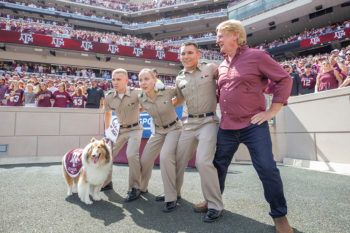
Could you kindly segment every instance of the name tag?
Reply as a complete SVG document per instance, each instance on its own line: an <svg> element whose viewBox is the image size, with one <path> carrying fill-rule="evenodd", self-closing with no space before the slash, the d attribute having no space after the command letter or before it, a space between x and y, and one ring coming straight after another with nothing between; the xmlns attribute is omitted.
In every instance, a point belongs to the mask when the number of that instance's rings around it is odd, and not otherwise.
<svg viewBox="0 0 350 233"><path fill-rule="evenodd" d="M120 124L116 116L112 116L111 124L110 124L109 128L105 130L105 136L114 143L116 143L119 133L120 128Z"/></svg>

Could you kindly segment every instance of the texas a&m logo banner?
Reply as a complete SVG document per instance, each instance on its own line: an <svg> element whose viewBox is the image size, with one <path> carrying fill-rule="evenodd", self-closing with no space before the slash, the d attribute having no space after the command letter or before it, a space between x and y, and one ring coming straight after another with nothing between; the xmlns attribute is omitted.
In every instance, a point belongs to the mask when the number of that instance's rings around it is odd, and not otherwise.
<svg viewBox="0 0 350 233"><path fill-rule="evenodd" d="M178 54L170 51L158 49L152 49L111 44L77 40L57 37L58 36L52 36L37 34L22 33L13 31L0 30L0 42L5 43L9 43L27 45L46 47L60 49L65 49L74 51L89 52L104 54L118 55L121 56L135 57L147 59L162 60L168 61L179 62Z"/></svg>
<svg viewBox="0 0 350 233"><path fill-rule="evenodd" d="M303 48L305 48L310 47L315 45L324 43L336 40L340 40L346 38L350 38L350 28L346 28L334 32L318 36L313 37L311 38L305 39L300 42L300 46Z"/></svg>
<svg viewBox="0 0 350 233"><path fill-rule="evenodd" d="M52 41L51 44L55 46L53 47L59 48L63 46L64 44L64 39L59 37L58 38L56 37L52 37Z"/></svg>

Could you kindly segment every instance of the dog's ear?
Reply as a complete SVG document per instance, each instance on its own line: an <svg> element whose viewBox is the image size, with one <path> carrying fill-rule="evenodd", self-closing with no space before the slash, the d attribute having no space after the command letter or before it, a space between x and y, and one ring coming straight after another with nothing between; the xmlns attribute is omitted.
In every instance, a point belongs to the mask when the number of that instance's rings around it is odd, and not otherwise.
<svg viewBox="0 0 350 233"><path fill-rule="evenodd" d="M92 138L90 142L91 142L91 143L97 140L93 137Z"/></svg>

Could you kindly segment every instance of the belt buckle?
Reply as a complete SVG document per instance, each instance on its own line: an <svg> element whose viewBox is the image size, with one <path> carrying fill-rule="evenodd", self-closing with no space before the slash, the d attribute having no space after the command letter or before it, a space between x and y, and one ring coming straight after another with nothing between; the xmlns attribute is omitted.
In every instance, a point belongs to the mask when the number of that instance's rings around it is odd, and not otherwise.
<svg viewBox="0 0 350 233"><path fill-rule="evenodd" d="M122 124L123 129L124 128L127 128L129 126L126 124Z"/></svg>
<svg viewBox="0 0 350 233"><path fill-rule="evenodd" d="M195 114L194 113L193 118L199 118L199 114Z"/></svg>

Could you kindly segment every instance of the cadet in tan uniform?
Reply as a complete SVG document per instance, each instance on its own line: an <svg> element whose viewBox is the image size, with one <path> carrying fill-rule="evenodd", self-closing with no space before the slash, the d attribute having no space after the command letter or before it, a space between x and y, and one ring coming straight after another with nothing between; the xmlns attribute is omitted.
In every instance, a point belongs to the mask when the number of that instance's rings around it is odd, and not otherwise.
<svg viewBox="0 0 350 233"><path fill-rule="evenodd" d="M188 118L184 123L183 129L177 147L177 175L176 179L178 188L182 186L184 173L186 166L196 150L196 166L200 175L203 195L208 204L207 212L203 220L205 222L211 222L216 220L222 215L223 205L218 178L217 171L213 164L218 126L218 118L216 115L216 82L217 66L213 64L207 64L201 65L198 63L201 56L197 44L190 42L185 42L180 49L180 59L184 68L178 75L176 79L176 86L179 92L185 99L188 110Z"/></svg>
<svg viewBox="0 0 350 233"><path fill-rule="evenodd" d="M131 201L137 199L140 195L141 169L139 153L139 149L142 135L142 130L139 124L139 112L140 110L138 97L141 92L141 90L134 89L127 86L128 79L127 71L123 69L115 69L112 74L112 84L114 89L107 93L105 100L105 130L109 127L111 121L112 111L115 111L120 125L120 131L116 142L113 147L113 153L114 157L118 154L121 148L127 143L127 148L126 152L129 166L129 190L125 201ZM111 175L105 183L106 184L104 190L112 188L112 177Z"/></svg>
<svg viewBox="0 0 350 233"><path fill-rule="evenodd" d="M177 201L179 190L176 186L176 164L175 166L176 149L179 137L181 133L182 125L181 121L178 118L172 100L177 94L176 88L166 88L156 91L155 86L157 79L154 72L150 69L142 69L139 74L139 78L140 86L143 91L139 97L140 104L150 115L153 119L155 129L148 141L143 151L141 158L141 168L142 172L141 177L141 191L146 192L151 175L154 162L160 152L160 168L164 187L165 199L165 205L163 209L164 212L172 212L177 206Z"/></svg>

